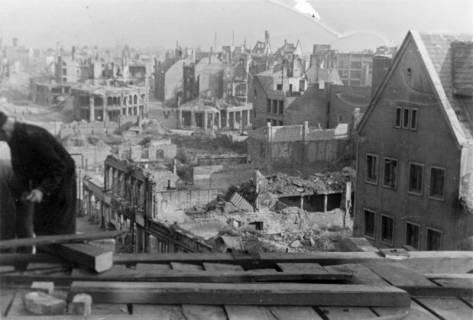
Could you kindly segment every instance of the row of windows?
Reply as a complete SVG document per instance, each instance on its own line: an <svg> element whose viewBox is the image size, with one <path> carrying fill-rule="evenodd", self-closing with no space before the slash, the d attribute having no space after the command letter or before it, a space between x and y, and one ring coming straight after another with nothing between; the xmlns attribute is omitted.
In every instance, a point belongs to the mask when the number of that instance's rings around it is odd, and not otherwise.
<svg viewBox="0 0 473 320"><path fill-rule="evenodd" d="M267 113L277 114L282 115L284 112L284 101L282 100L277 100L267 99Z"/></svg>
<svg viewBox="0 0 473 320"><path fill-rule="evenodd" d="M384 157L382 165L382 186L396 190L398 182L398 160L392 158ZM419 195L423 194L424 184L424 165L417 163L409 163L408 190L411 193ZM445 170L444 168L436 167L430 167L430 177L429 196L433 198L440 199L444 199ZM378 183L378 155L368 154L366 156L366 169L365 180L367 183L376 184Z"/></svg>
<svg viewBox="0 0 473 320"><path fill-rule="evenodd" d="M395 111L396 113L395 122L394 126L397 128L407 129L412 130L416 130L417 128L417 116L418 110L415 108L400 107L396 107Z"/></svg>
<svg viewBox="0 0 473 320"><path fill-rule="evenodd" d="M404 232L404 244L420 250L421 233L420 235L420 225L407 221L403 224ZM394 234L394 218L385 214L381 214L380 239L384 242L391 245L393 244ZM365 209L364 212L364 236L375 239L376 237L376 213L373 211ZM442 233L435 229L426 227L426 244L425 246L427 250L441 250L441 241Z"/></svg>
<svg viewBox="0 0 473 320"><path fill-rule="evenodd" d="M283 126L283 121L281 120L272 119L268 118L266 121L268 124L268 122L271 123L272 126Z"/></svg>

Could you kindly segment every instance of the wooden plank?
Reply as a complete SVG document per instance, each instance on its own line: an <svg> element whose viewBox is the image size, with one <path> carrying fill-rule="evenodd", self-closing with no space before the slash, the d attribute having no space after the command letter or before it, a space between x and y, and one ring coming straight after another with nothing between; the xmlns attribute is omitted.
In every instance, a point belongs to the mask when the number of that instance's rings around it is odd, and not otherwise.
<svg viewBox="0 0 473 320"><path fill-rule="evenodd" d="M256 259L253 255L248 254L234 255L227 253L178 253L156 254L122 254L114 256L114 263L119 264L150 263L168 263L175 262L200 264L204 262L239 264L242 265L254 264L261 268L266 267L272 267L275 263L284 262L292 263L296 262L303 263L318 263L322 265L326 265L346 263L356 263L382 261L386 259L373 252L308 252L306 253L260 253Z"/></svg>
<svg viewBox="0 0 473 320"><path fill-rule="evenodd" d="M299 305L312 306L315 301L318 305L331 306L366 306L407 307L411 304L409 296L405 291L392 287L377 287L362 285L322 284L269 283L242 283L235 284L221 283L135 282L73 282L71 286L71 293L89 293L97 303L145 303L168 304L190 304L219 305L223 304L252 305Z"/></svg>
<svg viewBox="0 0 473 320"><path fill-rule="evenodd" d="M384 258L374 252L307 252L303 253L260 253L256 259L253 255L247 254L235 255L228 253L195 253L141 254L124 254L116 255L113 263L120 264L151 263L168 263L172 262L193 263L211 262L216 263L236 263L243 266L255 264L259 267L271 267L276 263L292 262L307 263L318 263L323 266L328 265L355 263L380 262L385 261L389 262L394 260ZM398 262L407 266L412 266L412 269L422 273L437 272L452 272L452 270L460 270L454 272L467 272L473 268L473 253L465 251L411 251L406 259Z"/></svg>
<svg viewBox="0 0 473 320"><path fill-rule="evenodd" d="M467 279L443 278L433 279L432 281L443 287L462 288L473 288L473 279Z"/></svg>
<svg viewBox="0 0 473 320"><path fill-rule="evenodd" d="M53 248L57 254L63 258L73 263L78 264L96 272L102 272L107 270L111 268L113 264L113 252L104 250L104 249L88 244L76 243L69 244L65 244L57 245Z"/></svg>
<svg viewBox="0 0 473 320"><path fill-rule="evenodd" d="M244 270L242 266L240 265L234 264L230 264L214 263L204 262L203 265L204 269L210 271L242 271Z"/></svg>
<svg viewBox="0 0 473 320"><path fill-rule="evenodd" d="M320 307L320 309L329 320L335 319L336 320L364 320L371 319L376 317L376 315L370 308L366 307L367 308L361 307Z"/></svg>
<svg viewBox="0 0 473 320"><path fill-rule="evenodd" d="M325 267L327 271L332 272L351 272L353 275L351 283L362 284L377 286L385 286L389 284L378 275L369 269L369 268L362 264L341 264L343 265L327 266Z"/></svg>
<svg viewBox="0 0 473 320"><path fill-rule="evenodd" d="M323 273L327 273L327 270L319 264L315 263L277 263L277 266L284 272L306 272Z"/></svg>
<svg viewBox="0 0 473 320"><path fill-rule="evenodd" d="M444 319L472 319L473 315L473 309L466 304L462 301L456 298L426 298L418 298L417 300L420 305L425 308Z"/></svg>
<svg viewBox="0 0 473 320"><path fill-rule="evenodd" d="M182 305L182 311L186 320L228 320L224 310L221 306L194 305Z"/></svg>
<svg viewBox="0 0 473 320"><path fill-rule="evenodd" d="M170 264L172 269L174 270L181 271L198 271L203 270L203 267L201 265L195 264L191 264L175 262L171 262Z"/></svg>
<svg viewBox="0 0 473 320"><path fill-rule="evenodd" d="M429 280L423 275L402 265L394 263L367 263L366 266L385 280L391 284L397 286L406 286L411 287L415 286L422 287L436 287L436 285Z"/></svg>
<svg viewBox="0 0 473 320"><path fill-rule="evenodd" d="M322 319L313 308L309 307L299 307L286 306L282 307L269 307L270 310L275 317L279 320L291 319L292 320L322 320Z"/></svg>
<svg viewBox="0 0 473 320"><path fill-rule="evenodd" d="M214 319L219 320L227 320L225 312L222 306L196 305L192 304L182 304L182 311L186 318L189 320L193 319L198 320ZM197 267L201 267L201 270L205 268L208 271L228 271L229 265L203 264L203 266L195 265L190 266ZM189 270L189 265L184 264L180 263L176 263L173 265L173 269L178 269ZM241 271L241 265L240 268Z"/></svg>
<svg viewBox="0 0 473 320"><path fill-rule="evenodd" d="M47 245L68 243L75 242L80 242L90 240L113 238L123 233L123 231L109 231L107 232L101 232L85 234L52 235L44 236L40 236L33 238L25 238L6 240L0 240L0 249L4 249L21 247L28 246L40 246Z"/></svg>
<svg viewBox="0 0 473 320"><path fill-rule="evenodd" d="M142 318L150 315L154 315L154 319L161 319L184 320L188 320L183 313L181 306L177 305L146 305L135 304L133 307L133 315L129 315L127 319L142 319Z"/></svg>
<svg viewBox="0 0 473 320"><path fill-rule="evenodd" d="M168 264L145 264L139 263L137 264L136 265L135 270L140 273L155 272L164 272L169 271L171 270L171 266Z"/></svg>
<svg viewBox="0 0 473 320"><path fill-rule="evenodd" d="M408 313L404 317L405 309L395 308L372 308L380 317L386 317L390 316L392 317L401 316L397 319L412 320L437 320L439 319L426 309L425 309L414 301L411 302L411 308L407 309Z"/></svg>
<svg viewBox="0 0 473 320"><path fill-rule="evenodd" d="M62 263L66 262L62 259L48 254L26 254L14 253L16 254L7 253L3 254L3 252L0 256L0 266L11 266L19 264L26 264L31 262L48 263Z"/></svg>
<svg viewBox="0 0 473 320"><path fill-rule="evenodd" d="M279 319L321 319L319 315L315 312L313 308L309 307L272 307L271 310L274 315ZM327 273L327 270L318 264L314 263L278 263L277 266L284 272L317 272L322 274Z"/></svg>
<svg viewBox="0 0 473 320"><path fill-rule="evenodd" d="M138 271L134 269L127 268L123 265L114 266L109 270L99 274L81 269L74 269L71 275L52 274L36 273L32 275L28 274L10 273L0 274L0 280L12 283L16 282L21 283L32 281L50 281L64 283L69 283L73 281L114 281L131 282L136 281L159 282L191 282L218 283L267 282L347 282L352 278L352 274L339 272L312 273L284 272L260 270L240 271L182 271L175 269L168 271L157 270L145 271Z"/></svg>
<svg viewBox="0 0 473 320"><path fill-rule="evenodd" d="M277 320L268 308L253 306L226 305L225 308L229 320Z"/></svg>
<svg viewBox="0 0 473 320"><path fill-rule="evenodd" d="M428 273L423 275L429 279L457 279L462 280L473 281L473 273Z"/></svg>

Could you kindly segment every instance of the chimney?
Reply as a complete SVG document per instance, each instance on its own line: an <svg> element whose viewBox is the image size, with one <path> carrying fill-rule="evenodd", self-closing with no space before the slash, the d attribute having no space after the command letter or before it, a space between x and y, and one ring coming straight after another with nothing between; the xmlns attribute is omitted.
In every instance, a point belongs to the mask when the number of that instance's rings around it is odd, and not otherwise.
<svg viewBox="0 0 473 320"><path fill-rule="evenodd" d="M373 63L371 91L371 95L373 96L379 86L385 77L392 63L392 58L391 58L387 56L378 55L373 57Z"/></svg>
<svg viewBox="0 0 473 320"><path fill-rule="evenodd" d="M456 41L451 43L452 61L452 77L453 91L455 95L473 97L473 41Z"/></svg>
<svg viewBox="0 0 473 320"><path fill-rule="evenodd" d="M265 41L267 44L270 40L270 35L268 30L265 30Z"/></svg>
<svg viewBox="0 0 473 320"><path fill-rule="evenodd" d="M75 53L76 49L75 46L72 46L71 54L72 56L72 60L75 61Z"/></svg>

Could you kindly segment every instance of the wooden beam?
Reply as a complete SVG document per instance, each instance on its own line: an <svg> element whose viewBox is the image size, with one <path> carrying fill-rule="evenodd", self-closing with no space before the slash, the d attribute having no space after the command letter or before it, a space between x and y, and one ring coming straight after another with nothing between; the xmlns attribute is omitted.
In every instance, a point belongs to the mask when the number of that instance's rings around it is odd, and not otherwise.
<svg viewBox="0 0 473 320"><path fill-rule="evenodd" d="M10 266L21 264L27 264L31 262L48 263L60 263L65 261L57 257L47 254L32 254L10 253L2 253L0 256L0 266L5 266L12 265Z"/></svg>
<svg viewBox="0 0 473 320"><path fill-rule="evenodd" d="M7 240L0 240L0 249L5 249L21 247L30 246L39 246L57 244L79 242L90 240L113 238L124 232L122 231L110 231L106 232L101 232L85 234L52 235L44 236L39 236L35 238L23 238Z"/></svg>
<svg viewBox="0 0 473 320"><path fill-rule="evenodd" d="M99 273L107 270L111 268L113 264L113 252L105 250L99 247L93 245L80 243L72 243L68 244L62 244L54 246L54 252L64 259L72 263L77 264Z"/></svg>
<svg viewBox="0 0 473 320"><path fill-rule="evenodd" d="M167 263L176 262L200 264L204 262L219 263L228 263L239 264L245 266L252 265L259 268L266 267L275 267L274 263L318 263L323 266L324 265L347 263L358 263L382 261L386 259L373 252L308 252L306 253L260 253L258 257L248 254L243 254L235 255L224 253L183 253L161 254L121 254L115 256L114 261L117 264L155 263Z"/></svg>
<svg viewBox="0 0 473 320"><path fill-rule="evenodd" d="M63 276L59 275L35 274L30 276L29 274L10 273L0 274L0 280L11 283L21 283L33 281L51 281L57 283L69 283L73 281L89 281L108 282L112 281L131 282L137 281L150 282L181 282L204 283L231 283L254 282L310 282L314 283L319 282L335 282L337 283L349 281L352 277L352 273L342 272L316 272L300 271L296 272L260 271L256 270L242 271L163 271L158 269L155 273L151 270L139 271L132 269L122 269L117 272L115 270L120 266L115 266L108 271L98 274L80 270L74 270L72 274ZM90 262L85 264L90 268L95 262L89 258Z"/></svg>
<svg viewBox="0 0 473 320"><path fill-rule="evenodd" d="M362 285L312 284L277 283L265 284L255 283L238 284L216 283L189 283L129 282L73 282L71 286L71 293L89 293L95 303L115 303L173 304L236 305L303 305L310 306L315 305L332 306L410 307L410 297L406 292L394 287L379 287Z"/></svg>

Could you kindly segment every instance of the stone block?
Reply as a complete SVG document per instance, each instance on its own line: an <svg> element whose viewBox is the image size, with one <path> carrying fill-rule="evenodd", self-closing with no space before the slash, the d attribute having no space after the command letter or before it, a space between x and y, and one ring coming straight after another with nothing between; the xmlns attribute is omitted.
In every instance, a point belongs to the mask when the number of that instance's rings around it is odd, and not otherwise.
<svg viewBox="0 0 473 320"><path fill-rule="evenodd" d="M23 298L23 303L26 310L31 313L38 315L58 315L65 314L66 308L66 300L58 299L50 295L43 292L37 291L26 293L26 295Z"/></svg>
<svg viewBox="0 0 473 320"><path fill-rule="evenodd" d="M71 305L71 313L73 314L87 316L91 316L92 298L90 295L86 294L77 294L73 297Z"/></svg>

